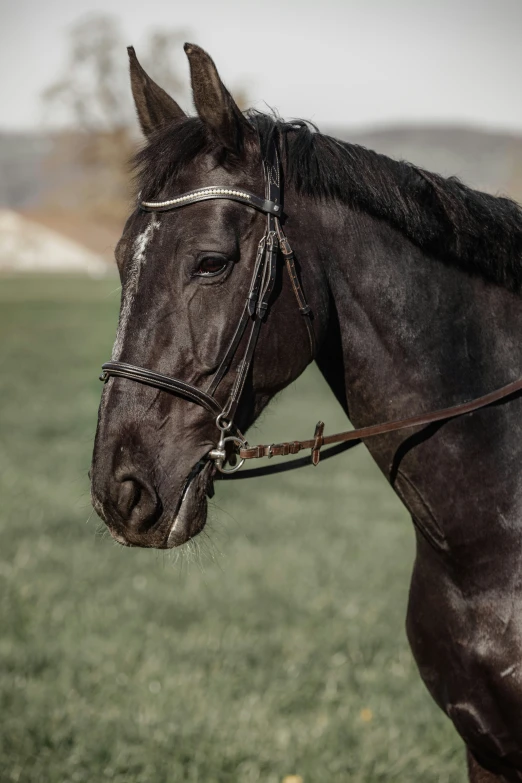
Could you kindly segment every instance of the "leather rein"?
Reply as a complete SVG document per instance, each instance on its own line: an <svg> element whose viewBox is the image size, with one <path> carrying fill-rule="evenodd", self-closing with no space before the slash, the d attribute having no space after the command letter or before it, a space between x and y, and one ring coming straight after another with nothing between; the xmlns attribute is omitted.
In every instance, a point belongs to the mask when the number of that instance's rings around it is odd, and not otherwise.
<svg viewBox="0 0 522 783"><path fill-rule="evenodd" d="M320 460L336 455L368 438L455 418L491 405L522 390L522 377L492 392L463 403L410 417L324 436L324 422L317 422L313 438L251 447L233 422L252 363L262 324L266 319L277 276L280 254L283 258L300 313L304 318L309 340L311 361L315 358L315 339L311 309L307 303L296 269L294 254L281 226L283 211L281 184L281 170L275 142L271 142L264 165L265 199L240 188L217 186L196 189L164 202L140 202L140 209L149 212L164 212L207 200L226 199L244 204L266 214L266 230L258 245L251 282L240 319L228 347L208 388L204 391L184 381L124 362L112 361L103 364L100 380L107 382L110 377L122 377L167 391L200 405L213 415L220 434L217 446L209 451L207 458L213 460L218 471L233 478L244 478L282 472L311 464L318 465ZM239 364L231 391L224 405L218 402L215 393L231 365L249 325L243 357ZM245 471L233 476L247 460L295 455L303 450L310 450L310 456L284 463ZM321 454L322 446L333 446Z"/></svg>

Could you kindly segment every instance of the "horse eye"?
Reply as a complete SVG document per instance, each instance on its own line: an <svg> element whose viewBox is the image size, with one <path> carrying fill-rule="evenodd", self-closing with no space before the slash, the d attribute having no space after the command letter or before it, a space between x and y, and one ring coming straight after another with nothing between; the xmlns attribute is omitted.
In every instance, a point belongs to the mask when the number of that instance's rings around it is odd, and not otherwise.
<svg viewBox="0 0 522 783"><path fill-rule="evenodd" d="M202 259L201 260L195 274L198 276L204 276L206 277L218 275L225 270L227 263L222 257L213 256L209 256Z"/></svg>

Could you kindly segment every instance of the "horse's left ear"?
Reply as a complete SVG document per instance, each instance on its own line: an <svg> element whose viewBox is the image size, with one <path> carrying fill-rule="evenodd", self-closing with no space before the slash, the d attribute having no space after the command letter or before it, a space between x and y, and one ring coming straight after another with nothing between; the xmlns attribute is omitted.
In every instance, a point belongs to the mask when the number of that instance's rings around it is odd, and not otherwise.
<svg viewBox="0 0 522 783"><path fill-rule="evenodd" d="M199 116L215 136L227 150L240 154L243 148L245 137L252 129L232 97L222 82L213 61L207 53L197 45L186 43L184 48L189 61L194 103Z"/></svg>

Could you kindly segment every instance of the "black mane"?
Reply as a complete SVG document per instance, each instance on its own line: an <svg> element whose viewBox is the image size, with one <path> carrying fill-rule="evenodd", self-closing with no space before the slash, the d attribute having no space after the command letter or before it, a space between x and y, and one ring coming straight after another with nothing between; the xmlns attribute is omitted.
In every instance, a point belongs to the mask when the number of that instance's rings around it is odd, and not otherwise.
<svg viewBox="0 0 522 783"><path fill-rule="evenodd" d="M276 117L252 111L246 115L257 131L262 149L266 149L270 137L276 133L285 163L286 177L300 192L317 198L338 200L390 223L427 253L445 259L514 291L522 287L522 210L515 202L471 189L454 177L446 178L423 170L409 163L396 161L361 146L342 142L316 131L315 127L302 121L288 123ZM188 118L161 131L136 156L135 163L138 173L138 185L144 199L153 199L175 182L176 175L189 161L209 152L219 152L199 118Z"/></svg>

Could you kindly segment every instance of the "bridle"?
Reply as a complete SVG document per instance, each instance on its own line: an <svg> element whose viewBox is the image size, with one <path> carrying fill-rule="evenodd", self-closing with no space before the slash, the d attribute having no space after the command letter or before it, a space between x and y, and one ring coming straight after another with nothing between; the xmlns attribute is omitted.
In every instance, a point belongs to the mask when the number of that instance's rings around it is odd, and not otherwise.
<svg viewBox="0 0 522 783"><path fill-rule="evenodd" d="M483 408L522 390L522 377L490 393L461 404L403 419L324 436L324 423L318 422L312 439L267 445L249 446L234 420L252 363L261 328L266 319L277 276L280 254L283 258L297 303L308 333L311 362L315 357L315 337L312 312L307 302L297 273L294 254L282 228L283 208L281 181L281 168L275 140L271 140L266 158L263 163L265 190L264 199L244 189L218 186L195 189L172 199L160 202L141 201L140 209L147 212L164 212L208 200L226 199L244 204L266 215L266 229L259 243L247 297L235 332L207 390L202 390L184 381L124 362L112 361L103 364L100 379L105 382L111 377L122 377L173 393L199 405L213 415L220 434L217 446L209 451L207 458L213 460L218 471L227 475L237 472L246 460L267 457L295 455L303 450L311 449L311 458L295 460L282 466L272 466L246 471L236 478L280 472L310 464L317 465L322 457L334 456L370 437L451 419ZM225 404L221 405L214 395L229 369L249 327L242 359L238 365L235 379ZM232 444L237 450L231 455L227 453L227 444ZM333 444L340 444L331 448L321 455L321 447Z"/></svg>
<svg viewBox="0 0 522 783"><path fill-rule="evenodd" d="M315 337L311 316L311 309L306 301L297 272L293 252L283 231L280 219L283 213L280 165L275 142L271 141L267 158L263 164L265 187L265 199L243 189L220 186L195 189L170 200L159 202L140 202L140 209L149 212L165 212L207 200L226 199L248 205L267 216L265 232L259 242L248 294L238 323L228 347L208 388L204 391L184 381L133 365L117 361L106 362L102 367L101 380L106 381L112 376L130 379L174 393L200 405L214 416L220 435L218 444L208 455L221 473L233 473L241 467L245 460L241 458L238 464L225 468L227 443L233 444L243 449L248 448L248 444L235 424L234 419L252 363L261 328L266 317L277 277L280 250L283 257L300 313L304 318L308 335L311 362L315 355ZM216 399L216 391L228 371L250 325L243 356L239 363L233 385L227 400L223 406Z"/></svg>

